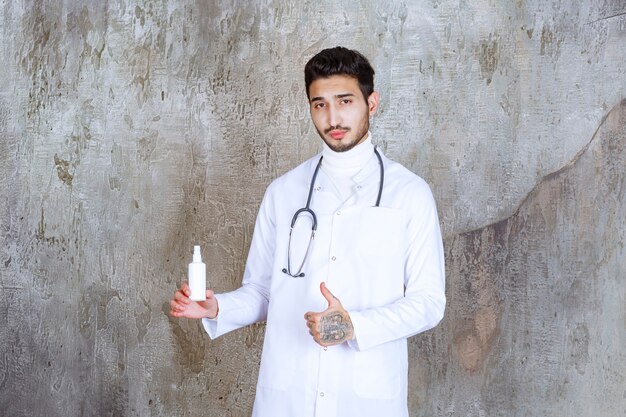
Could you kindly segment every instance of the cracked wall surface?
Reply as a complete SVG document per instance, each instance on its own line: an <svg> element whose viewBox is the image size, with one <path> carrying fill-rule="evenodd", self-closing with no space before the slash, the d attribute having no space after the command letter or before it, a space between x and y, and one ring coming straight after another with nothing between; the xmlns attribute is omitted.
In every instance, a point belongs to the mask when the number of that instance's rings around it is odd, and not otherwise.
<svg viewBox="0 0 626 417"><path fill-rule="evenodd" d="M626 99L611 110L589 144L564 168L545 177L532 191L511 217L479 229L459 234L446 241L447 268L451 281L448 286L449 307L446 323L417 345L418 356L429 356L431 363L429 370L437 374L417 376L428 378L430 383L424 392L425 407L417 415L556 416L620 416L626 409L626 356L623 349L626 338L626 280L625 242L626 236ZM437 404L430 403L429 398L438 398ZM417 368L417 375L427 370Z"/></svg>
<svg viewBox="0 0 626 417"><path fill-rule="evenodd" d="M446 249L448 309L439 328L410 339L410 410L412 416L623 416L626 409L626 313L625 256L626 26L626 3L622 0L566 2L561 0L479 1L234 1L206 2L45 0L0 3L0 385L0 416L99 416L246 416L251 412L264 328L261 323L210 342L197 322L168 318L168 299L184 277L194 243L202 245L211 286L221 292L239 285L257 209L265 187L272 179L318 151L321 144L309 119L302 77L303 64L319 49L340 44L361 50L373 63L382 104L371 125L375 141L386 153L429 181L438 202Z"/></svg>

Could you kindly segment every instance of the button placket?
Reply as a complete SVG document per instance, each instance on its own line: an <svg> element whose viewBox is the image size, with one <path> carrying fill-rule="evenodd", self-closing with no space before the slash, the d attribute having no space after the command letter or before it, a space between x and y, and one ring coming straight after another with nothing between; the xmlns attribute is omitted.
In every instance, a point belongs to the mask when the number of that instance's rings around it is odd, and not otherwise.
<svg viewBox="0 0 626 417"><path fill-rule="evenodd" d="M334 218L332 222L331 231L331 237L329 251L331 255L330 258L331 263L335 263L337 260L337 253L333 254L335 251L335 240L334 238L337 233L337 230L340 230L341 218L338 216L341 216L341 210L336 210L334 214L335 214ZM332 266L329 265L330 270L328 272L332 274Z"/></svg>
<svg viewBox="0 0 626 417"><path fill-rule="evenodd" d="M330 358L323 352L327 350L324 346L319 352L319 363L317 383L317 389L319 401L323 401L316 406L316 415L321 417L327 415L325 410L328 406L327 401L324 397L326 396L325 392L328 388L327 382L330 375L329 362Z"/></svg>

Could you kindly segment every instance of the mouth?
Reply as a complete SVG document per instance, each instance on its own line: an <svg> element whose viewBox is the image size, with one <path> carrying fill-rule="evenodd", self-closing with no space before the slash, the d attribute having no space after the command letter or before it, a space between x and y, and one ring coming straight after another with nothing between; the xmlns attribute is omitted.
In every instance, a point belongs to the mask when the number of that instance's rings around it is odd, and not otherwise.
<svg viewBox="0 0 626 417"><path fill-rule="evenodd" d="M336 140L340 140L347 134L348 130L349 129L334 129L330 131L329 134L332 138Z"/></svg>

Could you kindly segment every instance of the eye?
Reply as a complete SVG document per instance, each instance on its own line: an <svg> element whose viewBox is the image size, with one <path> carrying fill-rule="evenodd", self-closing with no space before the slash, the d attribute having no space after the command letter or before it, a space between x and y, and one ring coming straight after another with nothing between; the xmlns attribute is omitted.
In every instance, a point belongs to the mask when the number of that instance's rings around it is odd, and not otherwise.
<svg viewBox="0 0 626 417"><path fill-rule="evenodd" d="M341 104L349 104L353 101L351 99L345 98L340 101Z"/></svg>
<svg viewBox="0 0 626 417"><path fill-rule="evenodd" d="M313 106L314 109L320 109L324 107L325 107L325 103L321 102L316 102Z"/></svg>

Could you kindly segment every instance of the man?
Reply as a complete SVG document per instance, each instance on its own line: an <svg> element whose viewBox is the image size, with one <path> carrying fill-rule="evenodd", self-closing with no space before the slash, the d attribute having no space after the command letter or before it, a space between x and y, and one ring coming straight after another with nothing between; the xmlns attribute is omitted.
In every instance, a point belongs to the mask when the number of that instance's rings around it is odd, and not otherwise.
<svg viewBox="0 0 626 417"><path fill-rule="evenodd" d="M322 152L274 181L268 188L260 207L241 288L228 293L216 294L207 290L207 302L192 302L187 284L176 292L171 302L171 315L177 317L202 318L205 329L212 338L253 323L266 320L266 330L253 414L260 417L330 417L407 416L407 338L434 327L442 318L445 305L444 284L444 258L436 207L428 185L412 172L385 157L373 146L368 119L377 111L379 96L373 85L374 70L360 53L341 47L322 50L305 65L305 81L312 120L324 143Z"/></svg>

